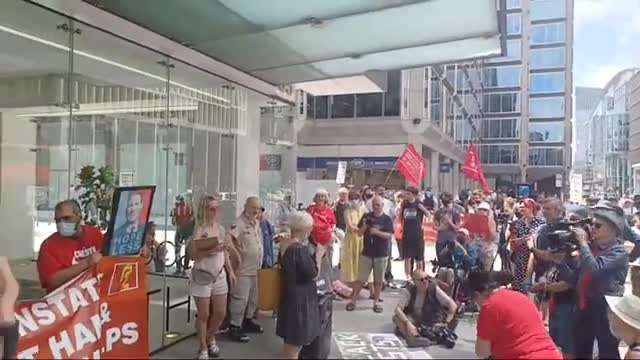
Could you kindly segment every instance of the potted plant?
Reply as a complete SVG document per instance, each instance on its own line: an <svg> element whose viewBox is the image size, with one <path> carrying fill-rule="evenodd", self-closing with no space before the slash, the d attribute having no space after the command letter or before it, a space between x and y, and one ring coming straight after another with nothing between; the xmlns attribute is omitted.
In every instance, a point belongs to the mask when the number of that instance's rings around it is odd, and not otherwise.
<svg viewBox="0 0 640 360"><path fill-rule="evenodd" d="M74 189L80 193L78 199L84 211L84 220L86 224L97 226L102 230L106 230L109 221L112 203L113 192L116 186L116 180L112 169L108 166L104 166L97 169L92 165L87 165L82 168L77 176L80 182Z"/></svg>

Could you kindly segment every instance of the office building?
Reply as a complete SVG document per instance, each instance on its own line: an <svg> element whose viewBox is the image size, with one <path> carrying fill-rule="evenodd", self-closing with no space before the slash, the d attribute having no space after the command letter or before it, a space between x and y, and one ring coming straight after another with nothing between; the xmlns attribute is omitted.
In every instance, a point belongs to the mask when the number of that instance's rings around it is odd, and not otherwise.
<svg viewBox="0 0 640 360"><path fill-rule="evenodd" d="M640 194L640 73L636 73L631 79L628 84L629 96L629 111L630 115L629 132L629 160L632 170L633 194L635 195Z"/></svg>
<svg viewBox="0 0 640 360"><path fill-rule="evenodd" d="M298 176L297 180L298 194L308 193L317 186L334 188L338 161L348 161L346 183L357 185L384 183L393 189L406 186L405 178L394 168L397 158L409 144L413 145L425 160L426 175L418 187L430 186L437 191L456 192L471 185L458 171L464 162L466 144L477 141L481 119L480 106L482 95L481 77L482 71L482 61L470 61L465 63L388 72L386 92L316 96L308 95L306 99L306 121L298 135Z"/></svg>
<svg viewBox="0 0 640 360"><path fill-rule="evenodd" d="M573 35L573 0L510 0L505 2L506 22L506 50L503 57L487 60L484 66L484 91L480 154L486 176L489 182L498 188L512 188L517 183L531 183L538 192L555 193L559 194L562 187L567 184L571 161L571 146Z"/></svg>
<svg viewBox="0 0 640 360"><path fill-rule="evenodd" d="M572 126L573 132L573 152L572 173L582 175L582 179L590 179L592 175L588 166L589 162L589 126L592 113L602 96L603 90L599 88L575 87L575 105L574 118ZM583 195L587 195L590 191L590 180L582 185Z"/></svg>
<svg viewBox="0 0 640 360"><path fill-rule="evenodd" d="M630 103L631 85L630 81L634 75L638 73L639 69L628 69L620 72L613 77L605 87L599 102L593 110L588 124L589 140L588 165L588 177L583 181L590 190L588 194L597 198L605 198L618 197L632 192L633 188L631 171L632 165L629 158L630 122Z"/></svg>

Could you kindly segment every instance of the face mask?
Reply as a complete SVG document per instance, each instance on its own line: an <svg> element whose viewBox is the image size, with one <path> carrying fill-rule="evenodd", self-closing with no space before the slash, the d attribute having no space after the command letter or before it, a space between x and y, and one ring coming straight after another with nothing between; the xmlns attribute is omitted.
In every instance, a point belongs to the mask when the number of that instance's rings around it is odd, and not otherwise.
<svg viewBox="0 0 640 360"><path fill-rule="evenodd" d="M428 197L431 197L432 196L432 192L428 191L424 194Z"/></svg>
<svg viewBox="0 0 640 360"><path fill-rule="evenodd" d="M359 201L355 200L350 200L349 202L349 206L353 208L355 208L359 206Z"/></svg>
<svg viewBox="0 0 640 360"><path fill-rule="evenodd" d="M72 223L60 222L56 224L57 226L57 230L60 235L64 237L71 237L75 235L77 230L77 223Z"/></svg>

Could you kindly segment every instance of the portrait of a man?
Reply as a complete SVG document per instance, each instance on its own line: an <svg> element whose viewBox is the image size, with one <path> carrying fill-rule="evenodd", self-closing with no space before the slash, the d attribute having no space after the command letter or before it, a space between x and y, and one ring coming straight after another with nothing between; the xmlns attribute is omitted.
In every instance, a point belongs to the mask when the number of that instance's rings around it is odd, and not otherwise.
<svg viewBox="0 0 640 360"><path fill-rule="evenodd" d="M114 217L111 222L112 230L109 245L109 255L132 255L137 254L140 250L144 241L146 225L149 219L149 215L153 196L153 187L145 188L121 188L116 190L118 196L114 196L114 203L118 204L113 210L112 216Z"/></svg>

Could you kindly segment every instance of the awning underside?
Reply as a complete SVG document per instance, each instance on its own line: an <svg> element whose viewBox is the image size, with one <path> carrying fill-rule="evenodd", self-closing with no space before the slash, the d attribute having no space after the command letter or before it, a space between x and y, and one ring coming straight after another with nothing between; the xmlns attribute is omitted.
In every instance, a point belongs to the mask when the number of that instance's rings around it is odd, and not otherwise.
<svg viewBox="0 0 640 360"><path fill-rule="evenodd" d="M360 74L373 70L388 70L451 62L467 59L501 54L496 0L303 0L208 0L186 1L164 0L86 0L104 9L273 84L287 84Z"/></svg>

